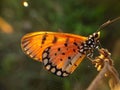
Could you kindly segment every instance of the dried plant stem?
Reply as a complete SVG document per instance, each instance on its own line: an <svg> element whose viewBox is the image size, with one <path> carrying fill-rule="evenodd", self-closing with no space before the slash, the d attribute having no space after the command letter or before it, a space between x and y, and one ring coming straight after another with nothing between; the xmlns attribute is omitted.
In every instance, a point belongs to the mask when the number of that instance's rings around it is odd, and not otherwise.
<svg viewBox="0 0 120 90"><path fill-rule="evenodd" d="M116 86L118 90L120 90L120 80L119 80L119 76L116 70L113 66L110 66L109 64L107 68L110 73L111 77L109 81L109 86L110 86L111 90L115 90L116 89ZM119 87L118 86L119 86ZM119 88L119 89L118 88Z"/></svg>
<svg viewBox="0 0 120 90"><path fill-rule="evenodd" d="M111 90L120 90L120 84L119 75L113 65L112 59L110 57L111 54L105 49L100 49L102 50L98 52L100 52L100 56L96 57L94 64L96 64L98 69L99 66L102 66L102 68L100 68L100 72L99 73L89 86L87 89L88 90L97 90L97 87L99 87L99 84L102 79L106 77L107 78L109 78L109 86Z"/></svg>
<svg viewBox="0 0 120 90"><path fill-rule="evenodd" d="M109 63L106 62L104 67L103 68L92 82L88 88L87 90L96 90L98 86L96 86L100 84L98 83L103 79L105 74L107 71L107 69L106 69L108 65L107 64Z"/></svg>

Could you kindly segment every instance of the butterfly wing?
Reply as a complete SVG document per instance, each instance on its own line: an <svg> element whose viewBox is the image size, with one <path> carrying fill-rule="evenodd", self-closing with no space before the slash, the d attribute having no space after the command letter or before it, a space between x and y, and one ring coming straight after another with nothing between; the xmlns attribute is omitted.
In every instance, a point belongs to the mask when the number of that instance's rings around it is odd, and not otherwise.
<svg viewBox="0 0 120 90"><path fill-rule="evenodd" d="M38 61L43 62L44 65L46 69L59 76L67 76L73 72L83 59L86 56L79 52L81 43L88 39L86 38L88 37L81 36L70 34L64 33L46 32L33 32L35 33L31 33L24 36L21 41L21 46L24 52L29 56L34 59Z"/></svg>

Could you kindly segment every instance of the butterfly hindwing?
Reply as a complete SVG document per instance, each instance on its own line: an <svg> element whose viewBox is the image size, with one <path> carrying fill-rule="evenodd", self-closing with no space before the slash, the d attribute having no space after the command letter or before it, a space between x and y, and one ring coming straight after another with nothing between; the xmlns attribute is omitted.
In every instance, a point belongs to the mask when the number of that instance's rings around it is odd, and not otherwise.
<svg viewBox="0 0 120 90"><path fill-rule="evenodd" d="M77 67L83 59L85 56L84 54L80 53L78 47L71 42L71 44L66 47L66 46L63 45L65 44L61 45L57 45L53 47L50 47L46 48L44 52L43 53L43 64L44 64L46 69L59 76L67 76L73 72Z"/></svg>

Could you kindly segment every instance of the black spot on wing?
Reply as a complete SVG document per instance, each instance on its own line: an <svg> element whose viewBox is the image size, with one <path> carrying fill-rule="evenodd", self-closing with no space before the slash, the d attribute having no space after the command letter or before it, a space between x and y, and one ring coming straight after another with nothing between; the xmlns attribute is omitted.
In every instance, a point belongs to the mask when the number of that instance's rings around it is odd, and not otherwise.
<svg viewBox="0 0 120 90"><path fill-rule="evenodd" d="M70 55L69 57L68 55L68 59L71 59Z"/></svg>
<svg viewBox="0 0 120 90"><path fill-rule="evenodd" d="M57 53L53 54L56 56L57 56Z"/></svg>
<svg viewBox="0 0 120 90"><path fill-rule="evenodd" d="M62 48L58 48L58 51L62 50L60 49Z"/></svg>
<svg viewBox="0 0 120 90"><path fill-rule="evenodd" d="M60 60L61 61L63 61L62 57Z"/></svg>
<svg viewBox="0 0 120 90"><path fill-rule="evenodd" d="M64 46L67 47L69 45L66 43L64 43Z"/></svg>
<svg viewBox="0 0 120 90"><path fill-rule="evenodd" d="M47 36L46 33L45 33L42 38L42 43L43 45L45 41Z"/></svg>
<svg viewBox="0 0 120 90"><path fill-rule="evenodd" d="M75 42L72 43L76 46L77 46L79 45Z"/></svg>
<svg viewBox="0 0 120 90"><path fill-rule="evenodd" d="M55 35L52 42L52 43L56 43L57 41L57 37Z"/></svg>
<svg viewBox="0 0 120 90"><path fill-rule="evenodd" d="M76 52L75 48L74 50L73 48L73 52Z"/></svg>
<svg viewBox="0 0 120 90"><path fill-rule="evenodd" d="M64 51L62 54L63 55L65 55Z"/></svg>
<svg viewBox="0 0 120 90"><path fill-rule="evenodd" d="M77 66L75 63L74 66Z"/></svg>
<svg viewBox="0 0 120 90"><path fill-rule="evenodd" d="M69 41L69 38L66 38L65 44L66 43L70 42Z"/></svg>

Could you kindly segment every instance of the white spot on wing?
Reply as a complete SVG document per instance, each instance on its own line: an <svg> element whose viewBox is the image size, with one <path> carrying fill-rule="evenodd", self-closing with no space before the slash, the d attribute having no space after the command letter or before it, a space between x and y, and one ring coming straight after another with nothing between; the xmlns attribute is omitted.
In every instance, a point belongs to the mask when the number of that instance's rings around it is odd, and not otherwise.
<svg viewBox="0 0 120 90"><path fill-rule="evenodd" d="M31 59L32 57L34 56L30 54Z"/></svg>
<svg viewBox="0 0 120 90"><path fill-rule="evenodd" d="M87 46L86 42L84 45L85 46Z"/></svg>
<svg viewBox="0 0 120 90"><path fill-rule="evenodd" d="M46 68L48 71L51 67L51 65L47 65Z"/></svg>
<svg viewBox="0 0 120 90"><path fill-rule="evenodd" d="M47 58L43 60L44 65L46 65L48 63L48 59Z"/></svg>
<svg viewBox="0 0 120 90"><path fill-rule="evenodd" d="M23 43L22 44L23 48L24 47L31 41L27 41Z"/></svg>
<svg viewBox="0 0 120 90"><path fill-rule="evenodd" d="M89 45L93 48L93 44Z"/></svg>
<svg viewBox="0 0 120 90"><path fill-rule="evenodd" d="M31 53L28 51L25 53L29 55Z"/></svg>
<svg viewBox="0 0 120 90"><path fill-rule="evenodd" d="M81 44L80 49L84 47L82 46Z"/></svg>
<svg viewBox="0 0 120 90"><path fill-rule="evenodd" d="M89 44L92 42L89 40L88 43Z"/></svg>
<svg viewBox="0 0 120 90"><path fill-rule="evenodd" d="M56 69L54 68L52 68L51 71L53 73L55 73Z"/></svg>
<svg viewBox="0 0 120 90"><path fill-rule="evenodd" d="M61 71L57 71L56 75L57 74L59 76L61 76L62 72Z"/></svg>
<svg viewBox="0 0 120 90"><path fill-rule="evenodd" d="M63 75L63 76L67 76L70 75L64 72Z"/></svg>
<svg viewBox="0 0 120 90"><path fill-rule="evenodd" d="M84 50L85 49L80 49L81 54Z"/></svg>
<svg viewBox="0 0 120 90"><path fill-rule="evenodd" d="M44 52L43 54L43 58L47 57L47 52Z"/></svg>

